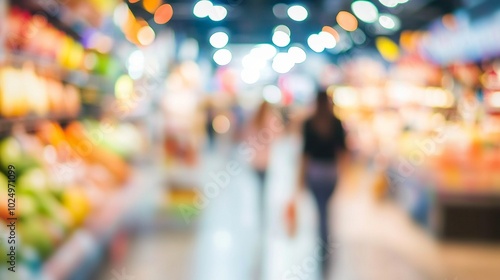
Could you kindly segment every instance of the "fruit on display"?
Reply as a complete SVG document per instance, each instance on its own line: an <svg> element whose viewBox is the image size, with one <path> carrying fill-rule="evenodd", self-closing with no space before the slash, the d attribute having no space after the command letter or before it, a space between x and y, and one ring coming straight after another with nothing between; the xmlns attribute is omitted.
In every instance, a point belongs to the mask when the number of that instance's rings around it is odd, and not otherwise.
<svg viewBox="0 0 500 280"><path fill-rule="evenodd" d="M80 110L80 93L78 88L72 85L65 85L60 81L52 78L41 76L36 74L31 66L26 66L21 69L16 69L12 67L0 67L0 115L7 118L16 117L20 117L32 114L40 116L45 116L49 114L57 116L76 117Z"/></svg>
<svg viewBox="0 0 500 280"><path fill-rule="evenodd" d="M78 152L83 159L89 163L97 163L103 166L114 175L118 183L123 183L129 173L129 169L125 162L117 155L103 148L99 142L96 146L90 139L87 132L82 124L78 122L73 122L67 126L65 133L68 143Z"/></svg>
<svg viewBox="0 0 500 280"><path fill-rule="evenodd" d="M43 121L35 127L36 133L30 134L18 131L0 141L1 163L0 184L7 185L6 168L9 164L16 166L16 215L18 219L18 237L22 251L27 251L30 261L41 262L52 254L74 230L83 225L89 217L96 214L109 197L117 193L130 174L130 168L122 156L107 148L114 138L125 137L141 137L136 128L129 124L113 132L111 139L105 133L100 141L90 138L93 129L78 122L71 123L64 129L56 122ZM5 221L9 216L6 201L0 200L0 221ZM130 155L138 150L125 142L118 150L123 155ZM58 180L59 175L67 175L66 173L76 173L62 180ZM1 188L0 197L7 197L6 188ZM87 153L83 153L84 143L91 145ZM97 129L101 124L96 121L86 121L94 124ZM116 128L123 126L119 123Z"/></svg>
<svg viewBox="0 0 500 280"><path fill-rule="evenodd" d="M27 105L27 97L23 88L23 83L20 82L20 72L13 68L9 67L1 68L0 66L0 114L5 117L17 117L25 115L28 113L29 109Z"/></svg>

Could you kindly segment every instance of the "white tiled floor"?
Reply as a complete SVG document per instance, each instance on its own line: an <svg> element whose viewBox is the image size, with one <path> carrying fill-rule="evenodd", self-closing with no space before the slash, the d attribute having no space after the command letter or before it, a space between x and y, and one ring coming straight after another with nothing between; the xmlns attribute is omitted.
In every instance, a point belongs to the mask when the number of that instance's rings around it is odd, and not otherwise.
<svg viewBox="0 0 500 280"><path fill-rule="evenodd" d="M230 177L230 183L211 199L199 218L194 232L177 234L169 231L143 237L135 246L134 253L125 265L137 279L152 280L172 279L177 280L191 279L196 280L279 280L283 279L320 280L317 251L322 245L317 239L315 204L310 195L306 195L299 207L299 228L295 238L286 236L283 217L284 209L295 187L299 143L294 137L279 139L273 150L266 187L268 225L265 233L261 234L257 209L258 191L257 179L248 164L248 160L233 152L215 153L204 158L201 167L200 181L207 183L211 181L209 173L222 171L230 159L236 159L243 171L238 175ZM441 267L435 253L435 244L408 220L401 210L389 204L376 203L370 193L370 175L362 174L358 179L341 182L332 205L332 225L336 239L332 245L333 271L329 279L341 280L444 279L436 269Z"/></svg>
<svg viewBox="0 0 500 280"><path fill-rule="evenodd" d="M303 204L301 213L306 217L313 217L304 220L297 236L292 239L286 236L283 221L284 205L288 201L295 186L297 158L297 144L293 138L286 138L280 140L274 148L266 185L267 211L268 222L263 241L259 224L257 203L259 188L256 177L249 166L246 158L239 157L237 153L233 153L230 157L238 161L243 170L240 175L231 178L230 184L216 197L210 201L201 218L197 241L197 245L194 280L273 279L284 279L284 273L294 265L307 257L310 252L310 248L314 248L316 230L312 200L308 200ZM219 159L219 164L213 159L209 159L205 164L210 166L207 170L216 171L221 170L220 164L224 162ZM318 279L316 273L311 272L309 279Z"/></svg>

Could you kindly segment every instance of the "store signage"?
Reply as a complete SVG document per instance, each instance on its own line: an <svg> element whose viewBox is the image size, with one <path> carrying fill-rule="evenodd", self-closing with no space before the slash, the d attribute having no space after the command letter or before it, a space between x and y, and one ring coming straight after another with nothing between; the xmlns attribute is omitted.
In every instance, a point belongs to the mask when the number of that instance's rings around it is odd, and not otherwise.
<svg viewBox="0 0 500 280"><path fill-rule="evenodd" d="M494 57L500 55L500 19L500 11L494 15L471 24L467 21L460 23L456 29L452 30L444 28L437 30L431 32L430 36L425 37L420 45L420 49L423 55L440 64L446 65L455 62L472 62Z"/></svg>

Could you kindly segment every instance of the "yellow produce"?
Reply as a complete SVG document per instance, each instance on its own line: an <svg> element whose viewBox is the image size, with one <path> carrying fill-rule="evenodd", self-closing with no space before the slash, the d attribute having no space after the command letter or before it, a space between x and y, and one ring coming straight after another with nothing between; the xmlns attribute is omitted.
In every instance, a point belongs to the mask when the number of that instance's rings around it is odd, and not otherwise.
<svg viewBox="0 0 500 280"><path fill-rule="evenodd" d="M91 205L89 200L84 190L80 187L70 187L65 190L62 197L63 205L66 208L73 218L76 225L81 224L89 213L91 209Z"/></svg>

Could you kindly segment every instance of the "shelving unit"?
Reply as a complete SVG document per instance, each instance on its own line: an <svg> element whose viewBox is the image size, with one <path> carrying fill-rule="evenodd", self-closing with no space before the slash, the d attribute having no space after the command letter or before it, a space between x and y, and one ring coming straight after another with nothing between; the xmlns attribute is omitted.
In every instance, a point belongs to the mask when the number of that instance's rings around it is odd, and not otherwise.
<svg viewBox="0 0 500 280"><path fill-rule="evenodd" d="M150 200L161 188L161 184L164 180L163 176L158 175L162 173L152 165L148 165L137 169L126 184L115 194L110 199L107 203L88 217L84 226L73 233L71 237L45 262L42 268L42 272L44 279L74 279L75 273L84 271L88 273L96 267L102 249L125 224L132 219L141 219L136 216L142 212L144 207L152 207Z"/></svg>

